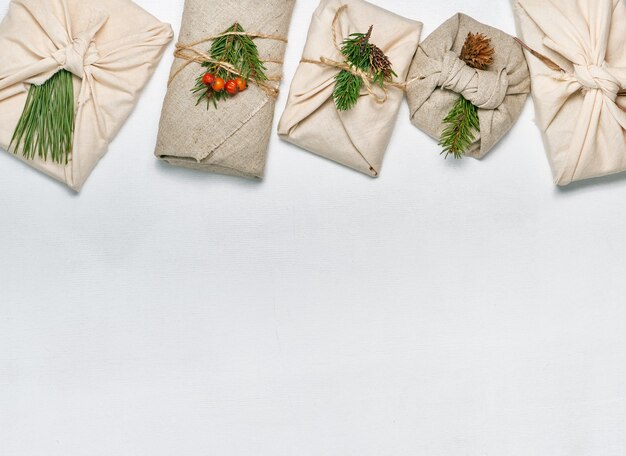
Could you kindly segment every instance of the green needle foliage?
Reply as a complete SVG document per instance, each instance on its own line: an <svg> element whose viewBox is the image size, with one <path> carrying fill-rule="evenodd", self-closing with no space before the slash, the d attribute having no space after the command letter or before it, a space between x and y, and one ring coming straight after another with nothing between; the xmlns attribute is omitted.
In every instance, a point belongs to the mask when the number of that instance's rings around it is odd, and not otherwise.
<svg viewBox="0 0 626 456"><path fill-rule="evenodd" d="M192 92L198 95L197 105L206 100L208 109L211 102L217 109L217 102L231 97L226 91L216 92L209 86L204 85L202 81L204 74L209 73L226 81L240 77L246 80L253 79L260 82L269 80L265 73L266 69L259 55L258 49L252 37L245 35L225 35L214 40L209 53L212 60L231 64L241 76L213 63L205 62L201 65L206 69L196 80L196 84ZM223 33L245 33L244 29L239 23L235 23Z"/></svg>
<svg viewBox="0 0 626 456"><path fill-rule="evenodd" d="M72 74L65 70L60 70L41 86L31 85L24 109L13 135L9 148L13 147L15 154L21 144L23 156L30 160L37 156L45 161L50 157L54 163L67 164L72 148L72 141L75 119L73 83Z"/></svg>
<svg viewBox="0 0 626 456"><path fill-rule="evenodd" d="M453 155L455 159L460 159L463 155L471 146L475 139L474 131L480 131L480 126L478 114L478 109L470 102L461 96L444 120L444 124L447 125L442 134L439 145L443 147L442 155L445 154L446 159L449 155Z"/></svg>
<svg viewBox="0 0 626 456"><path fill-rule="evenodd" d="M370 74L374 83L383 88L385 81L391 80L393 76L397 76L393 70L390 62L379 48L369 42L374 27L370 27L367 33L354 33L344 40L341 47L341 52L347 64L354 68ZM335 78L336 82L333 97L338 111L346 111L352 109L357 103L364 82L362 78L346 70L341 70Z"/></svg>

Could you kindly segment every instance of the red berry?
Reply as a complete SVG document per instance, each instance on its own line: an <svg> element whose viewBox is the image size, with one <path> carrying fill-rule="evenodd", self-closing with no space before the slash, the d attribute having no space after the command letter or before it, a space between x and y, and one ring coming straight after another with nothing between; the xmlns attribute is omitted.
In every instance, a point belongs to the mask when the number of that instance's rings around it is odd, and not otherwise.
<svg viewBox="0 0 626 456"><path fill-rule="evenodd" d="M240 92L245 91L247 87L247 83L246 80L240 77L239 77L235 79L237 86L237 87Z"/></svg>
<svg viewBox="0 0 626 456"><path fill-rule="evenodd" d="M212 85L212 89L216 92L220 92L224 90L225 85L225 81L221 78L217 77L213 83Z"/></svg>
<svg viewBox="0 0 626 456"><path fill-rule="evenodd" d="M215 81L216 79L214 75L210 73L206 73L203 77L202 80L203 84L207 86L212 85Z"/></svg>
<svg viewBox="0 0 626 456"><path fill-rule="evenodd" d="M225 87L226 92L230 94L230 95L234 95L238 93L237 82L234 80L230 80L226 82Z"/></svg>

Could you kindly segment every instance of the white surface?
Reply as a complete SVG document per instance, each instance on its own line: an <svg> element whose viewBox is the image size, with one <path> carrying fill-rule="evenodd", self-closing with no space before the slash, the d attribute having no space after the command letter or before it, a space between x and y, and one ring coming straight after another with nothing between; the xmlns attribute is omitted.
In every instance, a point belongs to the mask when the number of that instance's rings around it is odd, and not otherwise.
<svg viewBox="0 0 626 456"><path fill-rule="evenodd" d="M483 162L442 160L436 144L409 124L407 107L403 107L380 180L373 180L273 139L266 182L260 184L172 168L158 163L152 155L171 56L169 51L136 109L79 197L2 152L0 161L0 456L149 456L192 455L266 456L563 455L623 456L626 452L626 280L626 177L610 178L561 190L553 187L530 102L511 135ZM508 2L500 0L427 2L379 0L381 5L425 23L425 36L458 10L513 33L514 19ZM279 112L301 52L315 1L300 0L295 11ZM183 1L139 0L142 5L178 30ZM8 1L0 0L1 15Z"/></svg>

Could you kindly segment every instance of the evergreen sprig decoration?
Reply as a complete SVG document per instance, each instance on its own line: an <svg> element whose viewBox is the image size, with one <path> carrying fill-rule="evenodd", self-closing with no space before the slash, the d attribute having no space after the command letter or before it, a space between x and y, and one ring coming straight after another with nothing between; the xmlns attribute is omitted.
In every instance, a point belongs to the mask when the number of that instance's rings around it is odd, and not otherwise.
<svg viewBox="0 0 626 456"><path fill-rule="evenodd" d="M340 50L347 64L351 67L370 75L373 82L383 88L385 82L392 80L396 75L388 58L380 48L370 42L373 26L370 27L367 33L354 33L342 42ZM336 83L333 95L337 110L344 111L352 109L357 103L364 81L362 77L347 70L340 70L335 79Z"/></svg>
<svg viewBox="0 0 626 456"><path fill-rule="evenodd" d="M267 81L266 68L260 58L257 46L251 36L246 35L243 27L239 23L235 23L212 42L209 54L213 62L203 62L201 66L206 69L197 79L192 92L198 95L197 105L206 100L208 109L211 103L217 108L217 103L232 96L225 90L215 90L204 82L203 78L206 73L210 73L216 78L220 78L225 81L241 78L247 83L250 79L260 82ZM236 70L238 75L220 64L225 63L231 65Z"/></svg>
<svg viewBox="0 0 626 456"><path fill-rule="evenodd" d="M478 115L478 108L462 96L458 100L443 121L445 127L440 139L439 145L443 147L442 155L448 156L453 155L455 159L461 159L475 141L477 132L480 132L480 123ZM484 70L493 63L494 49L491 45L491 40L481 33L474 34L470 32L466 39L459 58L472 68Z"/></svg>
<svg viewBox="0 0 626 456"><path fill-rule="evenodd" d="M40 86L34 85L30 87L24 108L13 135L9 148L17 153L20 146L24 157L29 160L33 160L36 156L45 161L50 157L53 162L64 165L68 163L72 148L75 119L75 112L73 82L73 77L71 73L65 70L60 70Z"/></svg>

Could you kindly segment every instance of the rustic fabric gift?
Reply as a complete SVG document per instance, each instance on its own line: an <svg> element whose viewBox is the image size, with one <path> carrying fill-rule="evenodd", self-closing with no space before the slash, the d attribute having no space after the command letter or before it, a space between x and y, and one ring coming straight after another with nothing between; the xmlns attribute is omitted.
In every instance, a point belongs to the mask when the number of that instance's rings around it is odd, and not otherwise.
<svg viewBox="0 0 626 456"><path fill-rule="evenodd" d="M9 150L35 168L63 182L75 190L79 190L132 110L140 92L153 73L165 47L172 37L171 27L159 21L129 0L12 0L7 14L0 26L0 147ZM68 143L63 155L53 159L43 144L55 142L58 131L50 129L38 137L28 133L22 138L32 138L33 157L25 156L24 142L13 142L15 132L32 90L36 90L52 79L58 77L58 73L66 74L69 100L69 115L73 120L73 131L67 123Z"/></svg>
<svg viewBox="0 0 626 456"><path fill-rule="evenodd" d="M538 126L542 130L546 149L552 169L555 183L564 186L577 181L626 171L626 3L622 0L519 0L514 4L522 39L528 47L528 58L532 79L532 89Z"/></svg>
<svg viewBox="0 0 626 456"><path fill-rule="evenodd" d="M408 76L407 96L412 124L436 139L440 139L445 127L444 120L461 95L477 108L480 128L465 155L475 158L482 158L495 146L512 127L519 116L530 91L530 82L528 69L522 49L511 36L499 30L481 23L463 14L457 14L443 24L420 44ZM485 70L473 68L458 57L469 33L483 35L490 40L493 51L493 60Z"/></svg>
<svg viewBox="0 0 626 456"><path fill-rule="evenodd" d="M399 108L404 96L404 83L419 41L422 24L399 16L362 0L322 0L312 19L302 61L293 80L286 108L279 125L278 131L281 138L314 153L335 161L373 177L379 176L384 155L392 133ZM344 111L337 110L333 97L337 75L345 58L340 51L340 43L354 33L365 33L372 24L371 41L386 54L397 76L383 88L376 84L365 74L360 75L365 79L357 104L351 109Z"/></svg>
<svg viewBox="0 0 626 456"><path fill-rule="evenodd" d="M163 108L155 156L173 165L252 179L263 178L275 107L292 11L296 0L243 0L233 3L220 2L213 0L186 0L176 57L172 70L168 89ZM215 105L201 101L196 107L197 95L191 92L203 70L200 64L213 61L208 53L214 40L229 34L224 32L236 23L246 31L240 33L253 39L264 67L267 80L261 81L250 80L245 92L221 101Z"/></svg>

